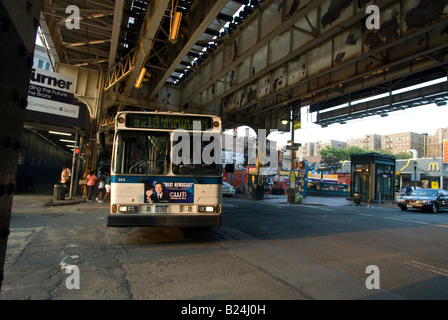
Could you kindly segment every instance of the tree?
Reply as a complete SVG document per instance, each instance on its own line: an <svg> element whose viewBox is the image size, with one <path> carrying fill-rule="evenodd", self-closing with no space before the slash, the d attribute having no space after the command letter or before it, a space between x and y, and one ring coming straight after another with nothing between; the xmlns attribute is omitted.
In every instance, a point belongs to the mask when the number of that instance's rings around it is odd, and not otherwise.
<svg viewBox="0 0 448 320"><path fill-rule="evenodd" d="M414 156L410 153L405 152L401 152L396 154L395 153L395 157L398 159L409 159L413 157Z"/></svg>
<svg viewBox="0 0 448 320"><path fill-rule="evenodd" d="M327 146L319 152L323 159L323 160L329 158L335 158L338 160L336 161L341 161L350 160L350 156L353 154L366 153L372 152L368 150L366 150L356 146L352 146L347 149L341 149L333 147Z"/></svg>

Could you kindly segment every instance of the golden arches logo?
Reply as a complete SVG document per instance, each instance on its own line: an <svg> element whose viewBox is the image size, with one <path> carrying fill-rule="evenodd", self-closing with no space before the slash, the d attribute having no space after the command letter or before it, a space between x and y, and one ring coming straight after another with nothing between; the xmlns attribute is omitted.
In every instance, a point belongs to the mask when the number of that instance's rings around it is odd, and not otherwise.
<svg viewBox="0 0 448 320"><path fill-rule="evenodd" d="M428 171L439 171L439 167L438 164L433 162L434 163L430 163L428 169Z"/></svg>

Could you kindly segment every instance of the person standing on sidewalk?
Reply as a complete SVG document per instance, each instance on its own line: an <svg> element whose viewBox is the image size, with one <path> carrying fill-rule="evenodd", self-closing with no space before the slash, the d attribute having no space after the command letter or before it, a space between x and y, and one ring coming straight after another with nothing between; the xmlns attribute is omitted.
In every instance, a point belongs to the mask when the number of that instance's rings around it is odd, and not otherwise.
<svg viewBox="0 0 448 320"><path fill-rule="evenodd" d="M83 177L79 184L80 184L82 191L82 199L85 200L83 199L87 200L87 176L90 172L90 170L86 170L83 175Z"/></svg>
<svg viewBox="0 0 448 320"><path fill-rule="evenodd" d="M110 198L111 184L111 178L109 174L107 174L106 177L106 183L105 187L106 189L106 193L103 200L105 202L107 197L109 196Z"/></svg>
<svg viewBox="0 0 448 320"><path fill-rule="evenodd" d="M68 167L67 163L66 162L63 166L63 169L61 173L61 177L60 182L65 185L70 183L71 171Z"/></svg>
<svg viewBox="0 0 448 320"><path fill-rule="evenodd" d="M101 203L103 202L102 198L105 193L105 182L106 184L105 178L106 177L102 176L99 181L98 184L98 195L96 199L97 202Z"/></svg>
<svg viewBox="0 0 448 320"><path fill-rule="evenodd" d="M63 186L65 190L65 193L68 193L70 189L70 185L71 171L68 167L67 163L66 162L63 166L63 169L61 173L61 177L60 182Z"/></svg>
<svg viewBox="0 0 448 320"><path fill-rule="evenodd" d="M91 171L87 176L87 199L90 203L92 201L92 197L93 191L97 183L98 177L97 179L96 172L97 171Z"/></svg>

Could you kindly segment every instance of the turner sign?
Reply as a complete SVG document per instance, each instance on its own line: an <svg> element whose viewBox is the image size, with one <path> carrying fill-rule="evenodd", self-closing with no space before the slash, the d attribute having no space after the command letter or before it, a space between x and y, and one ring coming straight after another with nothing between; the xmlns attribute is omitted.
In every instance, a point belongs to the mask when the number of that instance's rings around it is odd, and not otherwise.
<svg viewBox="0 0 448 320"><path fill-rule="evenodd" d="M65 117L78 118L79 114L79 106L73 105L74 99L74 79L68 76L37 68L33 68L30 77L30 81L28 93L28 104L27 109L29 110L51 114Z"/></svg>

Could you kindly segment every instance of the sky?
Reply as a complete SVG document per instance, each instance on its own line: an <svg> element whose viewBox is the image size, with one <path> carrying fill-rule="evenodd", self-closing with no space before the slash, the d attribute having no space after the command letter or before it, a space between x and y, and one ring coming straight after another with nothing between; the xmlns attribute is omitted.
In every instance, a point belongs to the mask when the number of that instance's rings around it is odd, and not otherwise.
<svg viewBox="0 0 448 320"><path fill-rule="evenodd" d="M410 108L406 110L390 112L388 117L372 116L361 119L353 120L349 121L345 124L333 124L323 129L320 125L313 124L317 116L307 113L306 109L302 111L302 128L294 131L295 143L301 143L334 140L341 141L348 141L352 138L368 134L378 134L380 135L407 132L434 134L438 128L448 128L448 105L440 107L434 104L430 104L422 106ZM267 138L277 141L278 146L286 145L291 138L291 132L284 133L270 134ZM237 133L243 133L245 127L239 127Z"/></svg>
<svg viewBox="0 0 448 320"><path fill-rule="evenodd" d="M407 132L435 134L437 128L448 128L448 105L440 107L434 104L430 104L424 106L411 108L407 110L390 112L388 117L372 116L361 119L349 121L345 124L334 124L324 128L311 122L313 118L315 121L315 115L302 114L302 129L295 131L295 142L304 143L331 140L346 141L353 137L369 134L378 134L380 135ZM278 142L278 145L285 145L291 136L290 132L271 137Z"/></svg>

